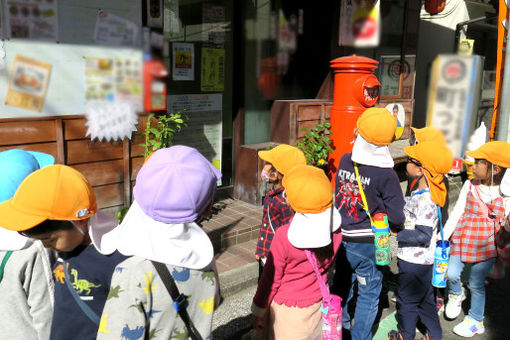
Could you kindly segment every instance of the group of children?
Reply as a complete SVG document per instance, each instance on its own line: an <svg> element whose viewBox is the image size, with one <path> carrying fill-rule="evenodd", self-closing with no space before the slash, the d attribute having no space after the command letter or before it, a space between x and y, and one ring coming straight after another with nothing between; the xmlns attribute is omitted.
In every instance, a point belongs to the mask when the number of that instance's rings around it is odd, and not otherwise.
<svg viewBox="0 0 510 340"><path fill-rule="evenodd" d="M471 271L468 285L471 295L471 307L468 314L452 331L466 338L484 332L485 278L495 263L504 267L510 256L509 241L510 173L508 177L506 196L502 184L506 168L510 167L510 144L503 142L489 142L467 154L475 159L472 180L466 180L451 216L448 215L448 175L453 163L453 157L441 132L433 127L412 130L409 146L403 149L408 158L406 168L408 187L404 198L388 147L393 140L398 121L387 109L369 108L358 118L352 153L342 155L334 181L334 199L326 200L331 194L327 187L324 173L313 175L311 169L307 170L299 150L287 145L280 145L269 151L259 151L259 157L266 162L261 177L273 185L265 199L263 219L256 254L256 259L265 264L252 305L254 329L265 339L319 339L321 330L320 291L312 266L304 254L312 250L320 261L322 278L327 281L328 269L334 268L334 277L330 279L333 290L342 296L344 337L366 340L372 339L372 327L377 314L383 278L383 267L376 265L372 215L384 212L391 233L398 241L398 289L396 294L398 329L387 334L389 340L415 339L417 326L420 322L425 330L425 339L443 339L436 303L437 292L432 285L436 241L451 239L451 250L448 266L448 301L445 312L447 319L454 319L461 313L461 303L466 297L460 278L464 265L470 263ZM349 304L357 290L355 312L349 311ZM316 243L313 239L322 237L324 242ZM318 204L320 195L327 204Z"/></svg>
<svg viewBox="0 0 510 340"><path fill-rule="evenodd" d="M431 282L436 242L443 237L452 241L448 267L448 299L445 316L453 320L460 314L462 301L467 297L460 278L466 264L470 264L469 288L472 304L467 316L453 329L456 334L466 337L484 333L485 279L494 265L504 267L510 259L509 225L510 193L510 143L490 142L467 154L474 158L473 180L466 181L451 215L447 214L448 184L445 176L450 170L453 158L440 131L431 127L413 130L410 146L403 148L407 156L408 190L404 198L388 147L393 140L398 121L387 109L369 108L358 118L352 153L342 155L334 181L334 189L323 170L307 165L303 153L295 147L284 144L258 154L266 162L260 177L274 186L265 196L262 223L255 256L260 264L260 279L252 305L254 334L264 339L319 339L323 330L321 304L326 283L343 298L342 328L352 339L371 340L383 279L383 268L376 264L372 216L384 212L390 230L398 242L399 287L396 295L398 328L388 334L388 339L414 340L418 321L424 325L427 339L443 339ZM219 302L219 289L212 244L198 223L210 213L220 172L194 148L175 146L153 152L140 169L133 192L134 200L121 224L98 209L93 189L85 177L71 167L55 164L51 155L14 149L0 153L0 288L5 301L0 305L2 337L29 339L211 339L212 314ZM356 290L357 294L355 311L348 310Z"/></svg>
<svg viewBox="0 0 510 340"><path fill-rule="evenodd" d="M175 146L155 151L139 171L134 189L134 201L121 224L98 210L94 191L85 177L73 168L63 165L53 165L53 157L44 154L13 150L0 153L1 191L4 202L0 204L0 225L2 229L2 259L0 288L4 302L8 299L13 302L2 303L2 338L37 339L185 339L207 339L211 337L212 314L219 301L219 291L212 244L197 222L210 212L220 172L197 150L186 146ZM42 251L42 245L50 251Z"/></svg>

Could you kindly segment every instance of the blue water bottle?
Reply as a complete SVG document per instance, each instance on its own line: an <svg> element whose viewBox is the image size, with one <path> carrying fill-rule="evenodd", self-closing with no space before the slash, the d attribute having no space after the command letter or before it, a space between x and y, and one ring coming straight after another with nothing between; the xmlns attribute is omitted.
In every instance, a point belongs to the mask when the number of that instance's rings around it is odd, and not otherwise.
<svg viewBox="0 0 510 340"><path fill-rule="evenodd" d="M450 250L450 242L444 239L442 221L442 217L441 210L439 206L437 206L438 216L440 227L441 240L437 242L435 250L435 255L433 271L432 284L435 287L442 288L446 287L447 283L447 272Z"/></svg>

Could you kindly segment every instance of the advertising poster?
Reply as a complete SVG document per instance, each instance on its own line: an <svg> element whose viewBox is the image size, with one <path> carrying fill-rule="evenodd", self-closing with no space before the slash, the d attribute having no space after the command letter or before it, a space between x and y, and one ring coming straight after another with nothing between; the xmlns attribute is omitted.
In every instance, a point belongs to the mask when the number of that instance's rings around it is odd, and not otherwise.
<svg viewBox="0 0 510 340"><path fill-rule="evenodd" d="M123 46L135 46L137 43L138 26L133 22L126 19L100 9L97 14L94 36L94 41L100 44L106 45Z"/></svg>
<svg viewBox="0 0 510 340"><path fill-rule="evenodd" d="M137 109L142 110L142 97L143 93L142 80L142 68L141 61L136 58L120 58L86 57L84 60L85 97L87 104L95 104L116 102L131 103Z"/></svg>
<svg viewBox="0 0 510 340"><path fill-rule="evenodd" d="M194 80L194 47L193 43L172 43L173 56L172 71L172 77L174 81L179 80Z"/></svg>
<svg viewBox="0 0 510 340"><path fill-rule="evenodd" d="M202 4L202 40L205 46L214 47L223 47L225 42L225 31L226 27L225 18L225 9L223 6L219 6L210 4Z"/></svg>
<svg viewBox="0 0 510 340"><path fill-rule="evenodd" d="M8 87L5 104L35 111L41 111L45 98L48 86L51 69L51 64L20 55L16 55L13 62Z"/></svg>
<svg viewBox="0 0 510 340"><path fill-rule="evenodd" d="M58 41L58 20L57 11L58 5L57 0L46 1L34 0L3 0L3 9L5 14L6 34L8 38L22 38L38 40Z"/></svg>
<svg viewBox="0 0 510 340"><path fill-rule="evenodd" d="M215 92L224 90L225 66L225 49L206 48L202 48L201 67L201 92Z"/></svg>
<svg viewBox="0 0 510 340"><path fill-rule="evenodd" d="M162 0L146 0L147 16L147 25L150 27L154 27L159 28L163 27L163 5Z"/></svg>
<svg viewBox="0 0 510 340"><path fill-rule="evenodd" d="M339 29L339 46L366 47L375 47L379 45L380 33L380 0L347 0L341 2L340 20Z"/></svg>
<svg viewBox="0 0 510 340"><path fill-rule="evenodd" d="M188 126L182 128L181 132L175 135L174 140L174 144L188 145L197 149L221 171L222 130L222 93L215 93L212 94L167 95L167 108L169 112L177 112L184 109L189 118L188 122Z"/></svg>

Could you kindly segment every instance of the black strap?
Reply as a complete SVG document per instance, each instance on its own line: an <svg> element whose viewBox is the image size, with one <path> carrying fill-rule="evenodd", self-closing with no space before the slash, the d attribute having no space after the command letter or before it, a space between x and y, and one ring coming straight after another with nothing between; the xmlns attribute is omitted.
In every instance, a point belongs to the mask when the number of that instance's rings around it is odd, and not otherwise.
<svg viewBox="0 0 510 340"><path fill-rule="evenodd" d="M186 296L180 293L176 285L174 280L165 264L155 261L151 261L162 280L166 288L174 302L173 305L179 315L185 324L188 331L189 337L193 340L202 340L202 337L193 324L192 320L190 318L186 309L187 305L188 305Z"/></svg>
<svg viewBox="0 0 510 340"><path fill-rule="evenodd" d="M81 299L79 295L73 287L69 279L68 267L68 263L64 260L63 261L64 281L69 291L76 302L80 308L89 319L91 321L98 326L100 323L100 319L98 315L83 301Z"/></svg>

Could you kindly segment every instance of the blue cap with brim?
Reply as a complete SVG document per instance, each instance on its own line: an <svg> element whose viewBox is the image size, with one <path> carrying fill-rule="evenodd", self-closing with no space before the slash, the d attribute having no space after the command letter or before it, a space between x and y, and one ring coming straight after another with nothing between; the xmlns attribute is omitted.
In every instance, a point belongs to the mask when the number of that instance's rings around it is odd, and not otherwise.
<svg viewBox="0 0 510 340"><path fill-rule="evenodd" d="M31 173L48 165L54 164L55 160L53 156L41 152L27 151L19 149L12 149L0 153L0 203L6 201L12 197L23 180Z"/></svg>

